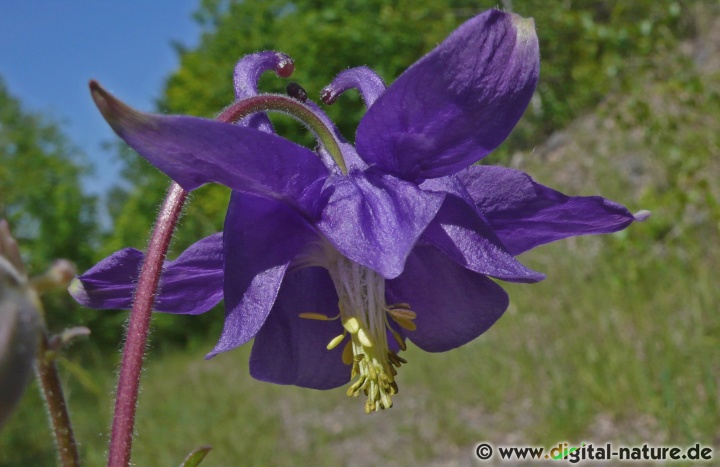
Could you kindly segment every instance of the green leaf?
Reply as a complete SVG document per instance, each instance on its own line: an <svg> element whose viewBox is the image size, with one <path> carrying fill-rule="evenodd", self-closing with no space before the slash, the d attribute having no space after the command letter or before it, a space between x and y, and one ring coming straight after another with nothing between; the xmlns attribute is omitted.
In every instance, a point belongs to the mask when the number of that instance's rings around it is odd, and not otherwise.
<svg viewBox="0 0 720 467"><path fill-rule="evenodd" d="M200 446L191 452L185 459L179 467L195 467L199 465L208 453L212 448L212 446Z"/></svg>
<svg viewBox="0 0 720 467"><path fill-rule="evenodd" d="M95 396L99 397L103 394L100 388L94 381L92 375L79 364L60 355L56 359L58 363L64 370L73 375L84 388Z"/></svg>

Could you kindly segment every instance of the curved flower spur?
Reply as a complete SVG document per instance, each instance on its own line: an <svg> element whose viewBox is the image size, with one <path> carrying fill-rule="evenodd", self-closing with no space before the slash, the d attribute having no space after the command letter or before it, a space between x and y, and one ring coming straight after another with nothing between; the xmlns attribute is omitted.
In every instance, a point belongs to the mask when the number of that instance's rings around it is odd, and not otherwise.
<svg viewBox="0 0 720 467"><path fill-rule="evenodd" d="M491 152L508 136L529 103L539 76L539 50L533 21L492 9L469 20L387 87L373 71L364 67L345 70L321 93L327 105L348 89L358 89L368 108L358 127L355 147L345 141L325 114L295 85L289 86L289 96L260 94L256 82L264 71L273 70L283 78L292 72L292 61L282 53L262 52L244 57L235 68L236 102L222 113L237 125L184 116L153 115L134 111L92 82L92 96L109 124L135 150L188 191L213 181L233 189L223 234L208 236L165 265L155 310L172 313L200 314L225 299L225 329L210 357L255 339L250 359L250 373L258 380L321 389L335 388L352 380L348 395L366 394L365 412L389 408L398 389L396 377L408 339L425 351L438 352L453 349L478 337L500 317L509 304L506 292L489 277L514 282L537 282L545 276L521 265L515 256L538 245L576 235L615 232L647 216L646 212L633 216L625 207L600 197L569 197L539 184L522 172L505 168L471 165ZM126 248L105 259L77 279L69 290L80 303L95 308L129 308L142 252ZM315 152L275 135L265 111L285 111L302 121L317 137L320 145Z"/></svg>

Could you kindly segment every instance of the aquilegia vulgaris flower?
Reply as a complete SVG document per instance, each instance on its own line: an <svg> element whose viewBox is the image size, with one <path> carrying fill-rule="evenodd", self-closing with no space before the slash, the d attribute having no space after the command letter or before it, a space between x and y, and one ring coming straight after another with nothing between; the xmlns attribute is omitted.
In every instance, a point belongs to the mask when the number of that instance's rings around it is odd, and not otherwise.
<svg viewBox="0 0 720 467"><path fill-rule="evenodd" d="M492 9L466 22L434 50L410 67L389 88L367 67L344 70L322 93L324 102L332 103L347 89L358 88L369 110L359 123L354 147L343 139L325 114L295 85L289 87L289 96L258 94L257 80L264 71L271 70L284 77L294 68L290 58L277 52L262 52L242 58L235 69L236 102L222 114L236 117L236 124L189 117L145 114L128 108L93 82L92 94L104 117L124 141L188 191L208 182L222 183L233 190L223 232L199 241L173 261L167 261L155 309L172 313L202 314L224 298L226 313L223 332L210 357L255 339L250 362L251 374L259 380L322 389L337 387L353 380L348 395L367 394L366 412L389 408L397 391L396 368L406 361L398 355L408 338L425 351L442 352L468 343L493 325L509 304L505 291L489 277L514 282L537 282L545 276L523 266L514 256L541 244L575 235L618 231L638 219L622 206L600 197L569 197L537 183L522 172L499 167L471 166L501 144L519 120L535 89L539 71L538 43L533 21ZM142 253L127 248L112 255L78 278L70 290L79 302L94 308L129 308ZM292 113L314 131L321 144L315 152L275 135L264 111L280 109Z"/></svg>

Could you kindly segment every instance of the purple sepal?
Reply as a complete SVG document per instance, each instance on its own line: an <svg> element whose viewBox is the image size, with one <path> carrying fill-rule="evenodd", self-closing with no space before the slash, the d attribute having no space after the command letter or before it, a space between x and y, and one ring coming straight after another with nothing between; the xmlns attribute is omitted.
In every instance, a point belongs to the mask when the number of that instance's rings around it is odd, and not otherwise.
<svg viewBox="0 0 720 467"><path fill-rule="evenodd" d="M236 190L273 198L286 198L291 202L307 195L306 190L327 177L327 170L317 156L309 150L281 137L245 127L211 120L182 116L167 116L138 112L117 100L94 82L91 87L96 104L117 134L142 156L188 191L210 182L220 183Z"/></svg>
<svg viewBox="0 0 720 467"><path fill-rule="evenodd" d="M160 281L159 294L155 301L154 310L176 314L200 314L206 312L219 303L223 296L223 261L222 234L218 233L200 240L188 248L175 261L165 261ZM84 306L99 309L131 309L139 273L145 254L135 249L127 248L114 253L97 264L73 281L68 290L74 299Z"/></svg>
<svg viewBox="0 0 720 467"><path fill-rule="evenodd" d="M439 212L423 234L422 238L437 248L457 263L477 273L488 275L507 281L528 283L542 281L545 276L528 268L519 262L506 248L486 219L471 205L457 196L448 194Z"/></svg>
<svg viewBox="0 0 720 467"><path fill-rule="evenodd" d="M570 197L536 182L528 175L520 171L501 167L487 166L473 166L459 173L458 177L466 187L480 211L484 213L490 224L510 252L516 255L540 245L572 236L615 232L623 229L633 222L643 220L642 216L636 217L622 205L599 196L588 196Z"/></svg>
<svg viewBox="0 0 720 467"><path fill-rule="evenodd" d="M68 291L77 302L86 307L98 309L131 309L139 272L144 256L141 251L131 248L125 248L114 253L101 261L71 282Z"/></svg>

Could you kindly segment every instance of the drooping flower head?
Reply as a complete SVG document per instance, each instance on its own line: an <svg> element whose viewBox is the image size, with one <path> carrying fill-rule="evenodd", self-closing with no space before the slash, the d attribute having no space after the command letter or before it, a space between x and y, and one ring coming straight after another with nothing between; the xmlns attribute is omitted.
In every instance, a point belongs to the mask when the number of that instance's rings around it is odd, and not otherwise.
<svg viewBox="0 0 720 467"><path fill-rule="evenodd" d="M225 298L225 329L210 357L255 339L250 360L251 375L263 381L322 389L333 388L353 380L348 395L366 394L366 412L389 408L397 391L396 375L407 338L426 351L439 352L463 345L486 331L506 310L509 297L492 278L515 282L536 282L545 276L523 266L514 256L538 245L575 235L618 231L638 219L620 205L599 197L570 197L538 184L522 172L498 167L470 165L486 156L506 138L528 105L539 76L539 51L533 21L492 9L466 22L388 87L370 68L362 67L343 71L321 93L328 105L349 89L358 89L368 108L358 127L355 147L344 140L325 114L294 85L289 96L258 94L257 79L267 69L286 77L292 70L291 58L276 52L260 52L241 59L235 70L236 102L221 114L238 122L233 124L190 117L145 114L129 108L95 84L91 85L93 97L108 123L131 147L188 191L213 181L233 189L223 232L199 241L174 261L166 262L157 311L194 314L204 312ZM70 292L82 303L97 308L129 308L142 252L125 248L101 262L74 282ZM322 143L315 152L277 136L263 111L285 110L308 125Z"/></svg>

